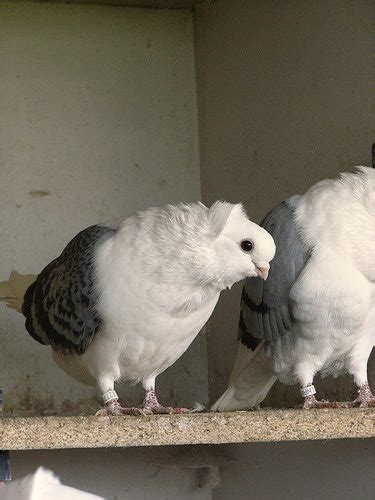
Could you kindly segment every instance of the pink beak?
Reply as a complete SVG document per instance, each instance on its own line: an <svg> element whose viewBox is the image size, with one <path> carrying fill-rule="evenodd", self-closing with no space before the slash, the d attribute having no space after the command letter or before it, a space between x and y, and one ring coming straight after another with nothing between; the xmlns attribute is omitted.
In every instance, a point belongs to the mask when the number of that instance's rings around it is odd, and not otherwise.
<svg viewBox="0 0 375 500"><path fill-rule="evenodd" d="M256 268L258 276L264 280L266 280L268 276L270 267L271 266L267 263L262 263L258 265L257 264Z"/></svg>

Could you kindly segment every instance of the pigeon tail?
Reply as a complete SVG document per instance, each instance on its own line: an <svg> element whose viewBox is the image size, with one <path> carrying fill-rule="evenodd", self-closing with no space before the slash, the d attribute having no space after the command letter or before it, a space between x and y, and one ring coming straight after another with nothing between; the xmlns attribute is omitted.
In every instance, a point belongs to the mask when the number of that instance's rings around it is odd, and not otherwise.
<svg viewBox="0 0 375 500"><path fill-rule="evenodd" d="M242 344L240 344L235 366L232 373L228 388L218 400L212 405L211 411L228 411L247 410L255 407L264 400L272 386L277 379L271 367L269 359L265 355L264 345L262 342L253 352Z"/></svg>
<svg viewBox="0 0 375 500"><path fill-rule="evenodd" d="M8 307L16 310L17 312L22 313L22 306L25 293L29 286L36 280L37 276L35 275L22 275L16 271L12 271L9 277L8 281L0 282L0 301L4 302Z"/></svg>

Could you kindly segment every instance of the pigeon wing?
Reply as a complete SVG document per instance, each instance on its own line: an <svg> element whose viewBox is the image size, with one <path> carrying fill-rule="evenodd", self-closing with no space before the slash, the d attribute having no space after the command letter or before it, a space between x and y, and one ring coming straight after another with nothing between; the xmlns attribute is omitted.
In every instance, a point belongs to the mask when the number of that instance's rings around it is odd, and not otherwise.
<svg viewBox="0 0 375 500"><path fill-rule="evenodd" d="M243 287L239 325L239 341L254 352L260 342L270 345L280 336L291 330L295 321L291 312L289 295L292 287L308 260L310 252L302 242L297 225L294 218L294 212L300 197L296 195L270 211L261 224L273 237L276 245L276 254L270 265L269 277L266 281L256 278L247 279Z"/></svg>
<svg viewBox="0 0 375 500"><path fill-rule="evenodd" d="M95 286L95 253L98 246L109 238L113 237L116 231L114 227L103 225L94 225L82 231L69 243L60 256L49 264L38 276L35 282L30 285L25 294L22 309L23 314L26 318L25 326L30 335L42 344L50 344L54 350L74 351L81 355L85 351L99 329L102 321L97 310L98 292Z"/></svg>

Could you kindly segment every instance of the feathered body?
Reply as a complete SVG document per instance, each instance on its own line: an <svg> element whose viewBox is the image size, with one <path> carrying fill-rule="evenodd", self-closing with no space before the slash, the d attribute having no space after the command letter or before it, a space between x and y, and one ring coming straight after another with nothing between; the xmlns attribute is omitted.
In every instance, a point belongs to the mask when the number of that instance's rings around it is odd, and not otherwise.
<svg viewBox="0 0 375 500"><path fill-rule="evenodd" d="M209 209L202 204L180 205L149 209L113 223L93 226L81 232L71 241L62 254L44 269L26 293L23 308L29 333L40 342L52 345L55 359L62 368L79 381L97 385L105 396L105 402L116 399L113 385L115 381L124 380L142 383L146 391L154 391L155 378L178 359L188 347L209 318L217 302L220 291L246 276L257 276L273 257L275 249L273 241L267 232L247 219L241 206L218 202ZM256 242L251 256L240 250L240 242L248 237Z"/></svg>
<svg viewBox="0 0 375 500"><path fill-rule="evenodd" d="M286 384L299 383L303 389L312 384L315 373L338 375L344 372L352 374L359 389L367 384L367 362L375 341L375 170L360 166L355 173L342 173L338 179L321 181L308 190L305 195L293 197L272 211L262 224L274 237L278 253L271 265L270 276L265 284L247 281L244 287L240 323L240 343L238 360L228 389L213 408L222 410L251 408L263 400L276 379Z"/></svg>
<svg viewBox="0 0 375 500"><path fill-rule="evenodd" d="M74 356L81 366L96 372L96 365L107 368L101 377L141 382L148 387L160 373L170 366L183 354L210 316L217 302L221 288L221 276L217 276L214 282L205 282L209 273L200 273L201 267L210 267L210 252L204 253L208 261L200 260L195 250L200 247L201 238L211 238L207 221L203 224L204 211L200 210L173 213L172 206L168 212L161 210L150 210L129 218L122 222L115 237L102 244L95 256L96 281L100 294L97 309L103 321L103 326L93 346L81 356ZM98 383L105 389L106 381ZM65 356L58 356L63 361Z"/></svg>
<svg viewBox="0 0 375 500"><path fill-rule="evenodd" d="M375 170L362 168L357 173L341 175L339 179L322 181L309 190L296 206L295 217L303 243L312 254L290 292L291 310L296 325L286 337L285 344L280 341L280 355L275 355L275 369L282 379L290 382L299 380L306 385L311 374L319 370L324 374L338 375L344 371L351 373L359 386L367 380L367 362L375 340ZM288 345L294 345L294 350L290 350ZM306 358L301 365L301 358Z"/></svg>

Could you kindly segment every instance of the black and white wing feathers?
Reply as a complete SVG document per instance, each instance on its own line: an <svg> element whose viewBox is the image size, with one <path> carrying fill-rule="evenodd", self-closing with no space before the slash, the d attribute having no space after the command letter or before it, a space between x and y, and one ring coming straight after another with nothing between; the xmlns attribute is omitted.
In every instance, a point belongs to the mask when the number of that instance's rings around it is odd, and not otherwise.
<svg viewBox="0 0 375 500"><path fill-rule="evenodd" d="M98 291L95 285L94 263L95 251L98 245L114 235L116 231L114 227L102 225L94 225L82 231L69 243L60 256L49 264L38 276L35 282L30 285L25 294L22 311L26 319L25 326L30 335L39 342L43 344L50 344L54 350L74 351L81 355L86 350L101 325L101 319L97 309Z"/></svg>

